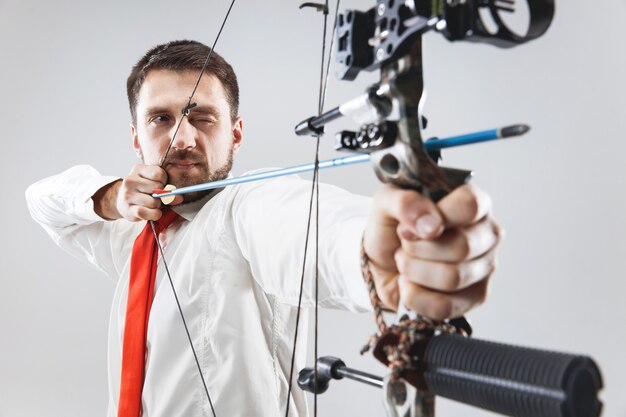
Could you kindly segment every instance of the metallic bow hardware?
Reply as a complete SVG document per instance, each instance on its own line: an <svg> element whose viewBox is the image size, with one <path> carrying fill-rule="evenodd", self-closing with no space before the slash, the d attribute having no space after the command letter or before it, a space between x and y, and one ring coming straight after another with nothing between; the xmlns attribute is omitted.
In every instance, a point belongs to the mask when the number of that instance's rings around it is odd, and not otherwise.
<svg viewBox="0 0 626 417"><path fill-rule="evenodd" d="M424 84L423 79L422 35L431 30L438 31L451 41L464 40L487 43L500 47L512 47L541 36L550 25L554 12L553 0L527 0L530 14L527 33L520 35L509 28L499 14L515 12L513 0L460 0L410 1L377 0L374 7L366 11L350 10L338 16L337 45L338 77L345 80L354 80L361 71L380 70L380 80L366 89L364 94L330 110L302 121L295 128L296 134L320 137L329 122L348 115L359 124L357 132L344 131L336 135L337 149L369 154L376 174L381 181L416 190L436 201L468 180L471 172L437 166L438 156L429 152L422 134L426 121L422 113ZM316 367L302 370L299 379L300 388L319 394L327 389L329 380L346 377L382 387L389 416L434 416L434 395L440 395L511 416L597 417L602 409L596 395L602 384L599 369L590 357L543 351L469 339L471 329L463 317L438 324L409 312L398 313L396 324L389 326L384 321L365 255L364 276L368 285L379 329L372 342L374 356L390 368L390 375L383 379L346 368L341 359L320 357ZM489 31L480 9L486 9L496 25L495 30Z"/></svg>
<svg viewBox="0 0 626 417"><path fill-rule="evenodd" d="M422 132L426 120L422 113L424 90L422 50L422 35L433 29L443 33L449 40L468 40L506 47L514 46L536 38L546 31L552 19L554 8L553 0L529 0L530 18L528 33L524 36L514 35L499 16L502 1L392 1L378 0L375 7L365 12L350 9L338 17L336 59L340 66L338 77L345 80L354 80L361 70L371 71L380 69L380 82L369 87L365 94L318 116L309 118L298 124L295 129L297 135L318 135L323 132L326 124L342 116L350 116L361 124L359 132L342 132L337 135L337 149L370 153L376 174L382 182L390 182L405 188L412 188L438 199L457 186L467 181L472 173L468 171L439 167L425 150ZM494 34L488 33L478 11L486 7L498 24L498 31ZM358 147L347 145L353 138L363 138Z"/></svg>

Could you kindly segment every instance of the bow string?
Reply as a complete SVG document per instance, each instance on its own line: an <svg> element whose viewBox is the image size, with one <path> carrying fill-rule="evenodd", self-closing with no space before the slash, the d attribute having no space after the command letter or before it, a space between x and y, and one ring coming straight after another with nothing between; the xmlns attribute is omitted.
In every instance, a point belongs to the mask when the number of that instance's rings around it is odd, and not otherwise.
<svg viewBox="0 0 626 417"><path fill-rule="evenodd" d="M198 358L181 304L165 257L164 252L159 240L155 222L151 220L149 222L151 226L156 244L165 269L166 273L177 307L194 359L195 364L205 392L213 417L217 417L214 406L207 384L207 383ZM216 45L221 35L236 0L232 0L226 13L213 43L201 69L192 91L188 98L187 103L181 111L182 115L177 124L171 139L161 160L158 166L162 168L173 145L183 120L189 115L191 109L198 105L192 101L203 76L205 70L211 58Z"/></svg>

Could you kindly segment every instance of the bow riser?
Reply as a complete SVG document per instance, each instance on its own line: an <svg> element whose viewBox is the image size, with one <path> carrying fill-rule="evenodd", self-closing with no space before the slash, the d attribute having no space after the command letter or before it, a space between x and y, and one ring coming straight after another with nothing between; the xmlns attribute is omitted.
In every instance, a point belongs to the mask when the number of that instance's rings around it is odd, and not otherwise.
<svg viewBox="0 0 626 417"><path fill-rule="evenodd" d="M462 175L447 175L447 171L438 166L431 158L425 148L422 133L423 116L421 111L424 99L424 90L422 60L422 45L421 36L414 39L409 53L398 60L384 65L381 69L381 84L377 91L386 91L385 96L392 104L392 114L396 113L398 118L396 125L397 137L393 146L372 153L372 162L378 178L385 183L392 183L401 187L414 189L426 195L440 198L456 187L466 182L472 173L464 170Z"/></svg>

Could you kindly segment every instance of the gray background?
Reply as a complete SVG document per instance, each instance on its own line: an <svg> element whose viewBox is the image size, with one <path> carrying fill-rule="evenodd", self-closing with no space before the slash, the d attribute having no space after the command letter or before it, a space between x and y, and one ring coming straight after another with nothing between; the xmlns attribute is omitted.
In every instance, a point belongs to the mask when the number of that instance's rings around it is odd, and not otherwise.
<svg viewBox="0 0 626 417"><path fill-rule="evenodd" d="M435 33L425 37L428 135L445 136L526 121L534 130L522 139L446 151L446 165L475 169L475 182L493 195L496 215L507 231L489 302L470 315L479 338L592 354L605 374L605 416L626 416L624 343L626 228L626 140L625 28L626 0L560 0L553 25L545 37L525 46L508 50L464 43L451 44ZM28 215L22 193L30 183L76 164L87 162L107 174L124 175L135 161L130 139L124 85L129 68L150 46L173 39L190 38L212 43L228 1L66 1L0 0L0 84L2 215L4 225L0 269L0 416L104 416L106 404L106 332L112 285L104 277L59 251ZM239 0L217 49L235 66L241 80L245 141L235 165L235 174L263 166L287 166L312 160L313 142L292 135L292 125L315 112L320 49L321 16L311 10L299 11L297 2ZM330 311L322 313L321 353L343 357L349 365L382 373L384 368L356 352L374 329L371 317ZM351 382L337 382L320 400L320 415L383 416L377 390ZM335 183L360 193L372 193L378 185L369 167L361 166L322 173L322 181ZM350 84L331 80L327 102L330 107L356 95L374 78L370 75ZM440 416L487 416L487 412L441 400ZM330 134L323 144L322 157L334 156ZM346 2L342 5L366 9L372 2Z"/></svg>

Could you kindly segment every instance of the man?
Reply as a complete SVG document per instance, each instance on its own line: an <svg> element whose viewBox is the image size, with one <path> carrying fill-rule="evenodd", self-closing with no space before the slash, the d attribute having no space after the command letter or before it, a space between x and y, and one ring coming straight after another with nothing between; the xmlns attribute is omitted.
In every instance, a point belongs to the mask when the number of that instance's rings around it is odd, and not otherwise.
<svg viewBox="0 0 626 417"><path fill-rule="evenodd" d="M179 197L173 202L173 223L158 235L195 350L212 402L207 400L162 262L159 266L152 289L145 291L147 329L141 343L139 366L142 375L135 392L139 398L129 400L129 380L127 372L130 316L137 308L132 294L134 271L144 258L134 253L147 220L158 220L172 213L150 194L169 183L178 187L225 178L230 172L233 157L243 143L243 123L238 114L238 85L232 67L214 52L193 98L195 105L184 118L183 113L209 48L194 41L177 41L152 48L134 67L127 82L134 150L142 161L124 178L102 176L89 166L78 166L32 185L26 192L31 214L64 250L87 260L116 281L109 333L109 416L210 416L214 407L216 416L280 416L285 410L305 232L303 221L311 185L296 178L283 178ZM320 296L320 306L362 311L370 306L359 268L361 239L382 301L393 310L399 303L436 320L459 316L485 299L489 278L494 269L499 228L490 216L490 202L487 195L472 186L462 186L436 204L414 192L385 185L371 201L325 184L321 189ZM303 302L308 307L314 302L312 261L307 264ZM291 392L291 415L306 415L304 394L297 388ZM302 367L303 344L298 345L297 370ZM137 401L137 410L128 412L128 402ZM300 322L300 332L305 332L305 320Z"/></svg>

